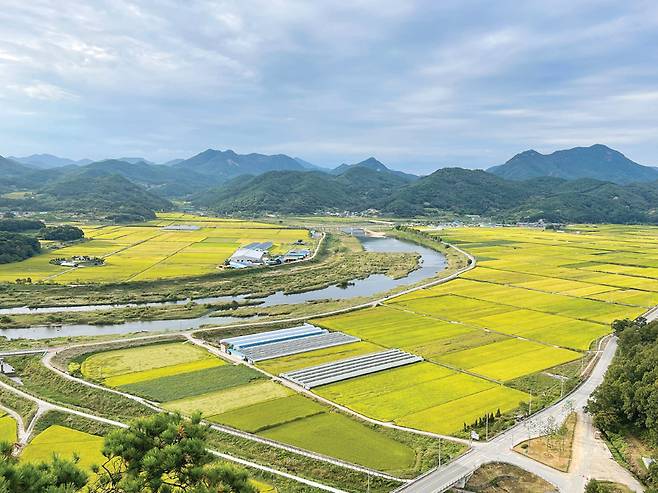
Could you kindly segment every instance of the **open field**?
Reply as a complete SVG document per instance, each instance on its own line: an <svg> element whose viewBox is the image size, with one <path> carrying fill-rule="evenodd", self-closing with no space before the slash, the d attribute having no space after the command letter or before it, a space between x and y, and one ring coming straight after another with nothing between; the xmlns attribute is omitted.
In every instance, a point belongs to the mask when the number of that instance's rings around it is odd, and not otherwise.
<svg viewBox="0 0 658 493"><path fill-rule="evenodd" d="M276 426L325 412L326 408L307 398L300 395L291 395L239 408L210 417L209 420L253 433L260 432Z"/></svg>
<svg viewBox="0 0 658 493"><path fill-rule="evenodd" d="M132 373L140 372L135 381L144 380L142 372L175 366L179 364L187 364L197 361L209 360L221 364L225 363L204 350L188 343L180 342L149 345L94 354L85 359L81 366L82 374L87 378L98 380L115 377ZM172 374L164 369L162 374L149 374L150 378L160 377ZM178 367L171 371L175 374L181 371L182 367ZM118 384L115 379L112 384ZM121 382L124 384L132 382Z"/></svg>
<svg viewBox="0 0 658 493"><path fill-rule="evenodd" d="M156 220L136 225L118 225L80 226L85 232L86 241L50 251L24 261L0 266L0 281L13 281L18 278L30 277L34 281L47 280L60 283L81 282L110 282L158 279L201 275L216 272L218 267L239 247L254 242L273 242L272 253L282 253L293 247L297 240L311 241L307 230L301 229L290 229L272 224L178 214L160 214ZM106 261L102 267L71 268L49 264L49 260L60 257L70 257L76 255L100 256ZM199 230L168 230L163 228L178 225L195 225Z"/></svg>
<svg viewBox="0 0 658 493"><path fill-rule="evenodd" d="M14 443L17 438L17 423L11 416L7 415L2 415L0 418L0 442Z"/></svg>
<svg viewBox="0 0 658 493"><path fill-rule="evenodd" d="M65 459L71 460L76 453L80 458L79 466L90 471L92 466L101 464L106 460L101 452L104 438L57 425L53 425L35 437L23 450L20 457L22 461L34 463L49 461L54 453Z"/></svg>
<svg viewBox="0 0 658 493"><path fill-rule="evenodd" d="M189 415L196 411L201 411L204 416L211 416L254 404L291 395L291 391L281 385L268 381L262 381L249 384L187 398L166 403L164 407L169 410L176 411Z"/></svg>
<svg viewBox="0 0 658 493"><path fill-rule="evenodd" d="M223 365L190 372L167 376L120 386L120 390L144 397L152 400L161 402L172 401L243 385L255 380L264 378L262 374L243 365Z"/></svg>
<svg viewBox="0 0 658 493"><path fill-rule="evenodd" d="M412 468L416 459L413 450L405 445L396 442L362 424L358 423L347 417L336 413L324 413L278 426L262 432L263 436L328 455L338 457L376 469L385 471L397 469Z"/></svg>

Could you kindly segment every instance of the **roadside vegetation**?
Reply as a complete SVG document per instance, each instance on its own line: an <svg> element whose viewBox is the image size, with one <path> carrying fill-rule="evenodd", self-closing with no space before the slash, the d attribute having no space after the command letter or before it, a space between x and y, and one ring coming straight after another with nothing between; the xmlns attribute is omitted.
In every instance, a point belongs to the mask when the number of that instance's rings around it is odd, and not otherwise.
<svg viewBox="0 0 658 493"><path fill-rule="evenodd" d="M617 354L606 375L603 383L594 393L588 405L589 410L593 415L595 424L603 431L614 457L648 485L652 491L658 490L658 466L655 462L647 467L644 459L658 459L658 388L656 384L658 377L658 321L647 324L623 320L615 323L613 327L619 337Z"/></svg>
<svg viewBox="0 0 658 493"><path fill-rule="evenodd" d="M502 463L490 463L481 467L471 476L462 492L475 493L495 493L503 491L507 493L547 493L552 492L556 493L555 489L552 485L541 478L513 465Z"/></svg>

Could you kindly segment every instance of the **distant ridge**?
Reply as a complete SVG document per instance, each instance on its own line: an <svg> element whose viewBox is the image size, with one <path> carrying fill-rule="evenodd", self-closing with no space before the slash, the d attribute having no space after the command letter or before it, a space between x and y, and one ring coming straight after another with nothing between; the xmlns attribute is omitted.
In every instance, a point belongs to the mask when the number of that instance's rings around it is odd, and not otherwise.
<svg viewBox="0 0 658 493"><path fill-rule="evenodd" d="M173 165L172 168L180 168L194 171L203 175L208 175L223 181L242 175L257 175L272 171L292 170L303 171L307 168L299 162L290 156L281 154L273 155L267 155L255 153L244 155L238 154L231 150L224 151L208 149L196 155Z"/></svg>
<svg viewBox="0 0 658 493"><path fill-rule="evenodd" d="M409 181L417 180L418 176L406 173L400 171L392 170L373 157L370 157L365 160L354 164L342 164L331 171L331 174L336 175L342 175L347 171L356 167L363 167L381 173L389 173Z"/></svg>
<svg viewBox="0 0 658 493"><path fill-rule="evenodd" d="M33 155L22 157L9 157L8 159L15 161L28 166L40 169L49 169L74 165L76 166L88 164L94 161L88 159L74 160L72 159L59 157L51 154L33 154Z"/></svg>
<svg viewBox="0 0 658 493"><path fill-rule="evenodd" d="M596 144L589 147L577 147L572 149L556 151L546 155L533 150L529 150L518 154L502 165L491 167L487 171L500 177L512 180L523 180L545 176L569 179L589 178L623 184L658 180L658 169L641 165L629 159L620 152L601 144Z"/></svg>

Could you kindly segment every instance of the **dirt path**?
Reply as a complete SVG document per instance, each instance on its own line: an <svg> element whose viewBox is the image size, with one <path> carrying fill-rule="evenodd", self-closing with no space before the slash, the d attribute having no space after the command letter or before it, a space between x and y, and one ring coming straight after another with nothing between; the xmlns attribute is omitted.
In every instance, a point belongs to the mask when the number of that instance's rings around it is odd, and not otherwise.
<svg viewBox="0 0 658 493"><path fill-rule="evenodd" d="M573 476L573 486L579 486L581 492L588 479L607 480L625 485L635 492L644 492L644 488L632 474L615 461L604 441L597 437L597 431L592 422L592 417L587 413L579 412L574 438L572 458L569 474Z"/></svg>

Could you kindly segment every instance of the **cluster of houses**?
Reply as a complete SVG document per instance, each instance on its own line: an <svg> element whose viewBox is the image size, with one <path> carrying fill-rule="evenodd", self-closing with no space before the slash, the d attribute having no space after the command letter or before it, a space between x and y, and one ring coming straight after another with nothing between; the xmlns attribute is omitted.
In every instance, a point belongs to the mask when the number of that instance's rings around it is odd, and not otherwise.
<svg viewBox="0 0 658 493"><path fill-rule="evenodd" d="M69 258L54 258L49 261L49 263L62 266L69 267L77 267L98 266L103 265L105 261L101 258L97 257L93 257L84 255L78 256L73 256Z"/></svg>
<svg viewBox="0 0 658 493"><path fill-rule="evenodd" d="M260 266L271 265L278 265L303 260L310 256L312 252L306 248L292 249L282 255L271 256L269 250L273 246L272 242L256 242L239 248L227 260L227 265L232 268L237 269ZM303 241L299 240L296 244L303 245Z"/></svg>

